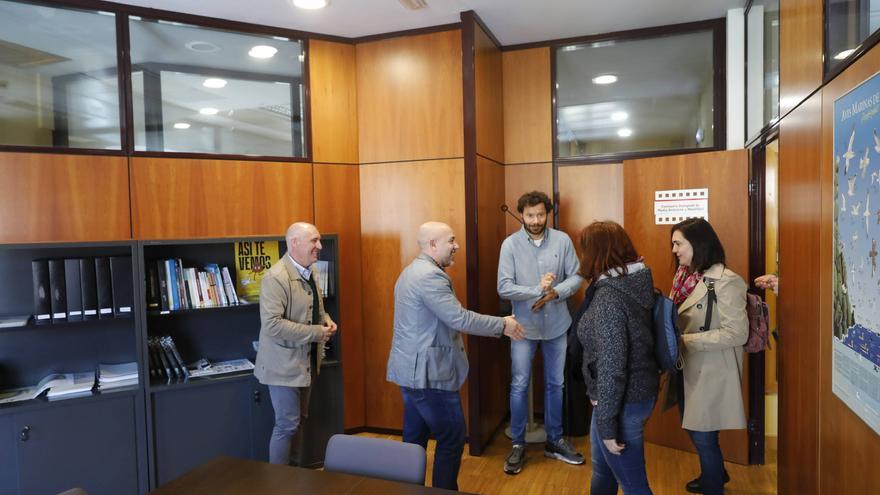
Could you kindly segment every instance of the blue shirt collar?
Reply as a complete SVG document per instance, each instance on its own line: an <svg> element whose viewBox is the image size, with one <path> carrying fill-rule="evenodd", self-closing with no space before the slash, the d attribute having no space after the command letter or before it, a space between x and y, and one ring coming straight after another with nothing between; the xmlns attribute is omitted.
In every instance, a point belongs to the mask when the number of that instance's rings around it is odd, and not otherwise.
<svg viewBox="0 0 880 495"><path fill-rule="evenodd" d="M529 233L526 229L526 226L523 224L520 230L524 234L526 239L530 245L537 247L541 247L539 246L535 246L534 240L531 237ZM550 234L551 228L548 226L546 226L544 232L543 240L540 246L542 246L547 243Z"/></svg>
<svg viewBox="0 0 880 495"><path fill-rule="evenodd" d="M301 266L288 252L287 255L301 276L305 280L310 280L311 272L310 268L306 268Z"/></svg>

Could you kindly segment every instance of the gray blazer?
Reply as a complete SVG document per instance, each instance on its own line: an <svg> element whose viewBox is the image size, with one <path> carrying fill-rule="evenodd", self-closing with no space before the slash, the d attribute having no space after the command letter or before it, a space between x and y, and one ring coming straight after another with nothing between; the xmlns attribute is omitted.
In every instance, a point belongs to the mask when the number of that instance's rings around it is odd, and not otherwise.
<svg viewBox="0 0 880 495"><path fill-rule="evenodd" d="M311 385L310 360L311 344L322 340L322 324L326 318L321 297L317 298L319 302L320 322L311 322L313 299L310 286L295 267L286 253L281 260L270 268L269 273L261 279L260 296L260 312L261 324L258 349L254 373L259 382L268 385L299 387L306 387ZM320 368L321 358L320 352L317 357L318 368Z"/></svg>
<svg viewBox="0 0 880 495"><path fill-rule="evenodd" d="M458 391L468 375L468 363L460 331L483 336L501 337L504 327L504 318L483 315L464 309L455 296L451 280L433 259L421 253L400 275L395 286L395 300L393 334L392 344L387 366L387 380L403 387L423 389L427 388L454 391Z"/></svg>

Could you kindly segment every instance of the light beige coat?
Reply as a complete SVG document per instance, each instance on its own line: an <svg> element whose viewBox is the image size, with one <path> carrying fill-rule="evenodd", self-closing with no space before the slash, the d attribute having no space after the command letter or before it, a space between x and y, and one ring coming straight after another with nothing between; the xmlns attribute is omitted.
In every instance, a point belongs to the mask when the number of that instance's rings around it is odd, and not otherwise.
<svg viewBox="0 0 880 495"><path fill-rule="evenodd" d="M260 309L261 327L254 373L259 382L268 385L299 387L308 387L311 383L310 357L311 343L322 342L322 324L326 319L322 298L318 296L320 321L312 322L313 295L310 286L295 267L289 256L285 254L280 261L271 267L268 274L261 280L260 297ZM318 372L321 362L321 352L317 356Z"/></svg>
<svg viewBox="0 0 880 495"><path fill-rule="evenodd" d="M746 427L742 387L743 346L748 339L748 320L746 310L746 295L747 287L741 277L721 264L715 264L704 273L704 280L697 284L692 293L678 308L678 326L682 333L684 366L683 370L685 403L682 425L685 429L696 431L712 431L728 429L742 429ZM707 279L715 281L716 300L709 328L703 331L708 303Z"/></svg>

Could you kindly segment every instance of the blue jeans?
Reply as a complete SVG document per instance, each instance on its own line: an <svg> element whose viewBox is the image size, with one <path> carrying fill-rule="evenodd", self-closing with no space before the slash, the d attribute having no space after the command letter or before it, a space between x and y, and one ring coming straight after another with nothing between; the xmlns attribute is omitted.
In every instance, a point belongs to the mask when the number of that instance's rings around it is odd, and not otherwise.
<svg viewBox="0 0 880 495"><path fill-rule="evenodd" d="M432 477L432 487L458 490L457 480L465 439L466 427L459 392L433 389L418 389L401 387L404 405L403 442L417 444L427 449L428 439L432 434L436 440Z"/></svg>
<svg viewBox="0 0 880 495"><path fill-rule="evenodd" d="M279 386L270 385L268 388L275 415L275 422L269 445L269 463L287 465L291 462L291 447L293 438L299 428L301 420L300 397L301 389L297 387Z"/></svg>
<svg viewBox="0 0 880 495"><path fill-rule="evenodd" d="M719 442L719 431L702 432L686 430L696 448L700 463L701 473L699 480L703 495L721 495L723 491L724 464Z"/></svg>
<svg viewBox="0 0 880 495"><path fill-rule="evenodd" d="M652 494L646 475L643 437L644 425L650 416L654 406L654 400L637 403L625 403L618 417L619 427L617 442L626 445L619 455L611 454L605 446L598 431L596 414L592 415L590 436L591 440L592 475L590 491L590 495L616 495L619 486L625 495L633 495Z"/></svg>
<svg viewBox="0 0 880 495"><path fill-rule="evenodd" d="M562 407L565 359L567 343L566 334L564 333L558 337L550 340L538 340L526 339L511 342L512 375L510 397L511 425L513 444L525 445L525 430L528 412L528 389L534 355L539 344L542 350L544 367L544 424L548 441L553 442L562 437Z"/></svg>

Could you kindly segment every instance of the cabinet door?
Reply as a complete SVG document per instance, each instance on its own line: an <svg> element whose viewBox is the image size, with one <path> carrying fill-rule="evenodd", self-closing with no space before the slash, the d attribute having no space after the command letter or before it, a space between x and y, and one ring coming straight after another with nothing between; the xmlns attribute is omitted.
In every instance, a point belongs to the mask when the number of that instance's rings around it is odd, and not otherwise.
<svg viewBox="0 0 880 495"><path fill-rule="evenodd" d="M15 437L14 430L13 415L0 416L0 493L7 494L12 494L17 493L18 479L18 471L16 450L18 446L18 438Z"/></svg>
<svg viewBox="0 0 880 495"><path fill-rule="evenodd" d="M19 460L20 494L55 494L73 487L83 488L91 495L109 495L136 494L138 490L134 401L132 396L113 398L70 404L57 403L51 407L15 416Z"/></svg>
<svg viewBox="0 0 880 495"><path fill-rule="evenodd" d="M302 452L299 461L299 465L305 467L319 467L323 465L326 447L330 437L334 434L343 432L343 410L341 380L341 368L337 366L324 366L311 390L309 410L309 417L303 426Z"/></svg>
<svg viewBox="0 0 880 495"><path fill-rule="evenodd" d="M251 458L256 460L268 462L269 458L269 442L274 425L274 411L267 386L261 384L254 379L251 384L251 414L252 436L252 449Z"/></svg>
<svg viewBox="0 0 880 495"><path fill-rule="evenodd" d="M154 430L157 482L161 485L218 456L249 457L251 453L250 436L250 388L248 380L234 380L197 386L184 386L176 390L164 390L155 394L153 401L155 424Z"/></svg>

